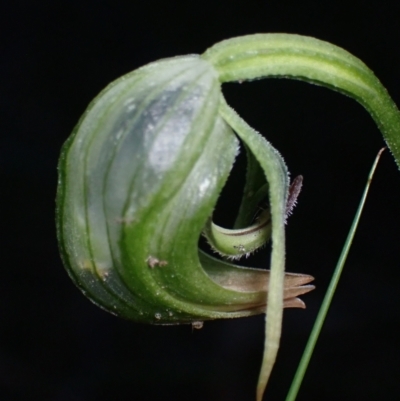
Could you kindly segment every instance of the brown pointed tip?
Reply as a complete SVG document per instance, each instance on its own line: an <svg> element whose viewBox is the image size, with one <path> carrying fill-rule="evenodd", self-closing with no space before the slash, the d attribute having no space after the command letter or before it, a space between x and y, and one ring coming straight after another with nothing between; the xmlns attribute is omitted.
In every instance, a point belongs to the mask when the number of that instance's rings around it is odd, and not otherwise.
<svg viewBox="0 0 400 401"><path fill-rule="evenodd" d="M284 308L298 308L305 309L306 307L305 303L299 298L289 298L291 299L286 299L283 304L284 306Z"/></svg>
<svg viewBox="0 0 400 401"><path fill-rule="evenodd" d="M302 285L304 286L284 288L284 300L289 299L291 299L307 293L315 289L315 285Z"/></svg>
<svg viewBox="0 0 400 401"><path fill-rule="evenodd" d="M310 275L306 274L296 273L291 273L285 272L285 274L284 283L285 287L292 287L299 286L310 283L310 282L314 281L314 277Z"/></svg>

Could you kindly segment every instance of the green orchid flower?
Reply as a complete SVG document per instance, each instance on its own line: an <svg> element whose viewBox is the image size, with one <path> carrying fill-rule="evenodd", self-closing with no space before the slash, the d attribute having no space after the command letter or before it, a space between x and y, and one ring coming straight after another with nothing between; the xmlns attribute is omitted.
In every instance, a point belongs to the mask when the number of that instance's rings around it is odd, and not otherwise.
<svg viewBox="0 0 400 401"><path fill-rule="evenodd" d="M57 226L60 249L64 264L73 281L90 300L113 314L139 322L162 324L198 323L210 319L245 317L266 312L266 334L264 356L256 397L261 399L276 357L281 331L282 311L284 307L305 307L298 296L312 290L312 276L285 273L285 221L299 190L299 180L290 186L287 168L280 154L266 139L251 128L227 105L221 90L222 82L250 80L266 77L279 77L299 79L328 87L355 98L368 110L381 130L398 163L400 159L399 112L380 82L362 62L344 50L313 38L283 34L259 34L224 41L207 50L204 54L176 57L151 63L118 79L105 88L91 103L62 149L59 165L59 180L57 198ZM222 228L212 222L213 210L234 163L239 147L239 138L244 145L247 157L247 176L240 209L233 228ZM262 247L270 239L272 243L270 270L245 268L229 262ZM197 248L200 235L205 235L212 247L222 258L212 256ZM254 221L254 215L261 200L268 196L268 205Z"/></svg>

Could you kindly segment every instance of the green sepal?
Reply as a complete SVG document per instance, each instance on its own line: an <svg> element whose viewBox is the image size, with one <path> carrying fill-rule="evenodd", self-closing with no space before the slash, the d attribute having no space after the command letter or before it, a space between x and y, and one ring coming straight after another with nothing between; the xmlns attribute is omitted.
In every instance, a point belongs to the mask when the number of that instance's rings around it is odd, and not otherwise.
<svg viewBox="0 0 400 401"><path fill-rule="evenodd" d="M234 162L238 149L238 140L220 113L221 93L216 70L208 63L195 55L164 60L141 68L112 83L92 102L63 148L59 166L58 208L57 215L59 240L64 262L73 280L92 301L112 313L138 321L163 324L182 323L209 319L247 316L265 311L266 289L240 291L220 285L207 274L202 265L208 258L198 256L198 240L203 228L213 209ZM243 269L232 265L231 269Z"/></svg>

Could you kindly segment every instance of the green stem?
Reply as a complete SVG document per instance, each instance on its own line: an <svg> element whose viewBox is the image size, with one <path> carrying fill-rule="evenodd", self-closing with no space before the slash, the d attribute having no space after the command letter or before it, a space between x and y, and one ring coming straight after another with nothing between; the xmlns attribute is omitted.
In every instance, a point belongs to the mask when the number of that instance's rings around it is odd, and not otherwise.
<svg viewBox="0 0 400 401"><path fill-rule="evenodd" d="M382 153L385 148L382 148L376 157L368 177L367 183L358 208L345 243L334 272L331 281L327 290L322 304L301 360L287 396L286 401L294 401L297 395L304 376L320 333L337 286L347 257L357 228L374 173L379 160Z"/></svg>
<svg viewBox="0 0 400 401"><path fill-rule="evenodd" d="M383 86L371 70L360 60L346 51L332 44L313 38L288 34L256 34L222 41L207 50L202 57L212 63L218 72L221 82L248 80L270 77L288 78L301 80L324 86L340 92L353 98L365 107L375 121L381 131L388 146L400 168L400 114L396 106Z"/></svg>

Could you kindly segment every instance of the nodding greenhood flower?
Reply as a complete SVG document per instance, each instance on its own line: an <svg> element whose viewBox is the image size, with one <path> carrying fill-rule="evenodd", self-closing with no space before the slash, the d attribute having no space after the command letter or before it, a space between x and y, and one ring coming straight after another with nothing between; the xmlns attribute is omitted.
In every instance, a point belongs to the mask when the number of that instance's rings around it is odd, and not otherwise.
<svg viewBox="0 0 400 401"><path fill-rule="evenodd" d="M285 245L284 227L288 206L294 200L289 195L289 180L286 166L279 152L266 140L245 123L225 102L220 84L227 81L239 81L271 76L301 79L326 86L354 97L367 108L386 136L387 141L397 159L400 153L400 139L391 133L400 125L398 112L381 84L363 63L342 49L312 38L281 34L262 34L227 40L212 47L203 54L170 58L149 64L118 79L105 88L91 103L62 149L59 165L59 181L57 199L57 222L59 243L65 267L75 283L90 300L111 313L140 322L159 324L195 323L210 319L242 317L267 312L265 349L257 396L260 401L277 353L281 329L283 307L304 307L298 296L312 289L309 275L284 273ZM224 229L212 223L210 217L238 152L238 136L244 142L248 161L247 179L241 205L234 229ZM212 247L222 255L234 259L253 251L272 239L270 271L241 267L211 256L198 249L198 241L203 232ZM253 222L253 217L261 198L269 198L269 207Z"/></svg>

